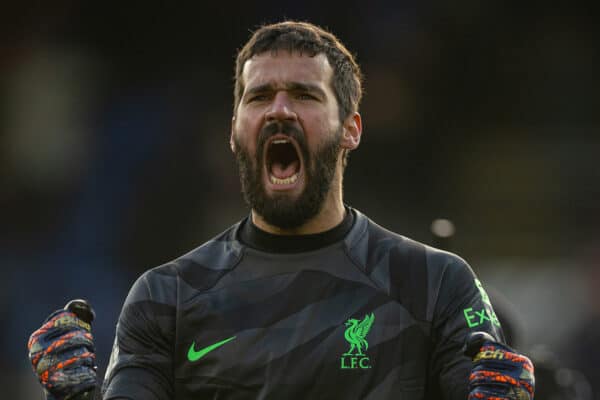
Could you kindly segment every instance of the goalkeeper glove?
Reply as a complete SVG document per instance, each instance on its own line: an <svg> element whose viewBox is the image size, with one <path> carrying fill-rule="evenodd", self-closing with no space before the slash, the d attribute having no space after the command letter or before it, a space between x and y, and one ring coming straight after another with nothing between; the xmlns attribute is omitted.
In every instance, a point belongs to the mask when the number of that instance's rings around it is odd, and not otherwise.
<svg viewBox="0 0 600 400"><path fill-rule="evenodd" d="M465 348L465 354L472 357L474 364L469 379L469 395L468 400L533 400L535 387L534 368L532 362L525 356L505 345L498 343L488 334L484 332L474 332L467 337Z"/></svg>
<svg viewBox="0 0 600 400"><path fill-rule="evenodd" d="M93 318L93 312L86 301L76 300L69 303L64 309L53 312L44 322L42 326L31 335L28 344L29 356L33 369L45 391L47 400L74 400L92 398L96 383L95 352L90 322ZM89 321L85 321L77 316L83 315ZM82 314L82 306L85 312Z"/></svg>

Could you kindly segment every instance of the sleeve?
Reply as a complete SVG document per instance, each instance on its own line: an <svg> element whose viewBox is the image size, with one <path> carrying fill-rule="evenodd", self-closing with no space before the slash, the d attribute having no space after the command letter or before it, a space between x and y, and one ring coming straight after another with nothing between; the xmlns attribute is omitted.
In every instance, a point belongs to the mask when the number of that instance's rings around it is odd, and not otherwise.
<svg viewBox="0 0 600 400"><path fill-rule="evenodd" d="M172 269L159 267L144 274L134 283L123 306L117 325L114 344L102 389L102 399L107 400L125 399L132 400L169 400L173 398L174 387L173 374L173 358L176 300L176 279Z"/></svg>
<svg viewBox="0 0 600 400"><path fill-rule="evenodd" d="M489 333L499 342L504 342L504 338L500 324L487 294L482 285L468 264L457 256L449 254L449 259L442 274L432 322L432 337L434 344L430 366L430 380L436 381L437 385L445 400L465 400L468 395L468 379L472 366L472 361L463 354L463 348L467 334L474 331L483 331Z"/></svg>

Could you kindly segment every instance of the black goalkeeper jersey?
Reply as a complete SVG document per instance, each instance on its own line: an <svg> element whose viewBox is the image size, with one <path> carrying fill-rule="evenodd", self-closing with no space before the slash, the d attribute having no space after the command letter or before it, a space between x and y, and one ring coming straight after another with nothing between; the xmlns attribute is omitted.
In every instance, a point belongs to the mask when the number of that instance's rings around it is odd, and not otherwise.
<svg viewBox="0 0 600 400"><path fill-rule="evenodd" d="M146 272L134 284L124 304L117 326L115 344L103 387L103 399L165 400L220 399L400 399L404 400L433 399L466 400L471 361L461 353L465 337L471 331L486 331L502 342L501 327L484 290L469 266L458 256L422 244L384 229L357 211L350 208L344 222L326 234L291 237L279 237L257 230L248 218L191 252L171 262Z"/></svg>

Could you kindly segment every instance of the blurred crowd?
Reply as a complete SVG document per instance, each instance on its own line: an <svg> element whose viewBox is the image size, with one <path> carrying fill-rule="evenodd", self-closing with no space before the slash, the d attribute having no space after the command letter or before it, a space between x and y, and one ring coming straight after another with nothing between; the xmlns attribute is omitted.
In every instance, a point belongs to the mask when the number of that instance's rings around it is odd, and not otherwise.
<svg viewBox="0 0 600 400"><path fill-rule="evenodd" d="M228 146L231 119L234 55L256 26L285 18L308 20L333 30L356 55L365 72L366 96L361 108L365 127L362 145L351 157L345 180L346 201L388 228L427 243L435 243L429 229L432 219L446 217L457 225L451 245L497 293L499 308L505 308L514 346L539 360L541 382L553 382L570 399L600 399L598 351L600 332L600 169L596 161L600 143L597 93L600 89L594 67L598 61L594 6L577 4L516 6L503 2L315 2L247 2L183 7L140 3L111 7L69 0L25 6L11 4L0 17L0 263L4 277L0 282L1 383L13 400L37 398L39 391L27 361L25 346L28 336L51 311L80 296L93 303L98 317L94 326L100 371L106 366L118 313L131 284L141 272L174 258L220 232L249 212L241 197L236 168ZM542 391L554 386L538 384L539 399L560 399Z"/></svg>

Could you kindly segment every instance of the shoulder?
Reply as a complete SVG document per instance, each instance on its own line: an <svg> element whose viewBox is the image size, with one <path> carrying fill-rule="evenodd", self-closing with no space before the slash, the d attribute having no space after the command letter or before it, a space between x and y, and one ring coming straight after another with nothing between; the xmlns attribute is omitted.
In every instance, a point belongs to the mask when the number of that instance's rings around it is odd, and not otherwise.
<svg viewBox="0 0 600 400"><path fill-rule="evenodd" d="M205 243L173 261L172 263L179 278L188 285L197 290L205 290L210 288L223 276L235 268L243 255L244 247L236 238L241 222L234 225Z"/></svg>
<svg viewBox="0 0 600 400"><path fill-rule="evenodd" d="M356 210L357 216L351 244L347 242L350 255L365 273L385 291L392 297L407 307L416 318L424 320L431 320L433 308L444 282L452 282L451 285L466 284L472 281L473 273L467 262L457 255L425 244L400 234L391 231L379 225Z"/></svg>
<svg viewBox="0 0 600 400"><path fill-rule="evenodd" d="M136 302L146 300L152 300L157 302L169 304L173 302L177 286L180 279L196 289L211 287L221 276L234 268L240 260L244 248L235 238L239 222L198 247L171 261L148 270L139 277L133 285L126 302Z"/></svg>
<svg viewBox="0 0 600 400"><path fill-rule="evenodd" d="M406 268L423 268L439 270L471 270L464 259L455 254L428 245L400 234L390 231L354 209L356 215L356 222L347 241L348 247L366 268L368 273L372 269L386 265L390 267L402 266Z"/></svg>

